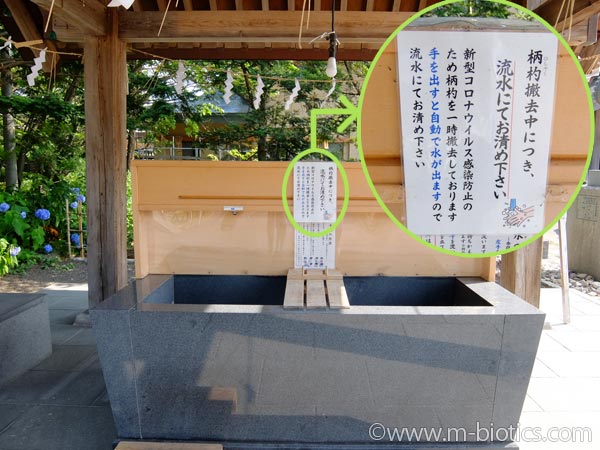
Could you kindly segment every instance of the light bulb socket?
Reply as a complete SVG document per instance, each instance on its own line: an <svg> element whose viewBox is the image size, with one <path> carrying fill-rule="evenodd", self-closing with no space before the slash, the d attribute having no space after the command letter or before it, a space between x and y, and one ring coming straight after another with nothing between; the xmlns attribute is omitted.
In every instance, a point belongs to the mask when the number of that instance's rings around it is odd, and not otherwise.
<svg viewBox="0 0 600 450"><path fill-rule="evenodd" d="M335 31L332 31L329 35L329 57L336 57L338 44L337 37Z"/></svg>

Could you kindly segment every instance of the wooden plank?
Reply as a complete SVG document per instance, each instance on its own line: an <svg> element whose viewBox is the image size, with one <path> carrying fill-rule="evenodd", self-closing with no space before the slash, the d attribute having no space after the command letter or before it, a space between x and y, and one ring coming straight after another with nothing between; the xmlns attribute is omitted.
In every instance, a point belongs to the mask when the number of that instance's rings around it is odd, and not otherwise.
<svg viewBox="0 0 600 450"><path fill-rule="evenodd" d="M512 292L534 306L539 308L540 294L542 249L543 239L540 238L525 247L507 254L502 255L501 260L501 267L500 284L508 290Z"/></svg>
<svg viewBox="0 0 600 450"><path fill-rule="evenodd" d="M338 270L326 269L325 271L325 275L326 279L331 280L342 280L343 278L343 274L339 271Z"/></svg>
<svg viewBox="0 0 600 450"><path fill-rule="evenodd" d="M262 3L262 10L265 11L269 11L270 7L269 6L269 0L262 0L261 5Z"/></svg>
<svg viewBox="0 0 600 450"><path fill-rule="evenodd" d="M342 280L338 280L328 279L326 282L327 292L329 303L329 307L332 309L347 309L351 307L349 302L344 284Z"/></svg>
<svg viewBox="0 0 600 450"><path fill-rule="evenodd" d="M223 450L222 445L218 444L183 443L179 442L151 442L129 441L120 441L115 450Z"/></svg>
<svg viewBox="0 0 600 450"><path fill-rule="evenodd" d="M168 4L168 0L156 0L159 11L164 12L167 8Z"/></svg>
<svg viewBox="0 0 600 450"><path fill-rule="evenodd" d="M304 280L292 279L288 279L286 284L286 288L284 296L284 302L283 307L286 309L302 309L304 306L304 295L305 291L304 284Z"/></svg>
<svg viewBox="0 0 600 450"><path fill-rule="evenodd" d="M310 279L306 281L306 305L307 309L322 309L327 307L325 292L325 285L323 280L312 280Z"/></svg>
<svg viewBox="0 0 600 450"><path fill-rule="evenodd" d="M401 4L401 0L394 0L392 8L393 13L394 12L398 12L400 9Z"/></svg>
<svg viewBox="0 0 600 450"><path fill-rule="evenodd" d="M217 11L218 9L218 5L216 0L209 0L210 10L213 11Z"/></svg>
<svg viewBox="0 0 600 450"><path fill-rule="evenodd" d="M54 3L53 14L78 28L83 32L94 35L104 35L107 33L106 20L106 6L98 0L87 0L83 2L80 0L62 0ZM53 0L31 0L39 6L47 10L49 10ZM131 14L136 14L132 11Z"/></svg>
<svg viewBox="0 0 600 450"><path fill-rule="evenodd" d="M127 87L126 44L117 38L117 12L113 9L109 14L110 33L102 38L87 34L84 45L84 56L86 148L88 248L88 306L93 307L127 285L126 226L124 218L126 214L126 96Z"/></svg>
<svg viewBox="0 0 600 450"><path fill-rule="evenodd" d="M236 10L240 11L244 10L243 1L244 0L235 0L235 4Z"/></svg>
<svg viewBox="0 0 600 450"><path fill-rule="evenodd" d="M301 269L290 269L288 270L287 279L290 280L304 280L303 274L303 270Z"/></svg>
<svg viewBox="0 0 600 450"><path fill-rule="evenodd" d="M165 22L160 36L156 37L156 32L162 21L164 13L153 11L137 12L123 10L119 12L120 24L120 38L129 43L156 42L180 42L184 41L199 42L277 42L296 43L298 38L298 11L271 11L267 14L262 11L245 11L243 15L236 11L221 10L217 11L170 11ZM410 17L410 13L374 12L368 13L353 11L341 11L336 14L336 30L345 42L372 43L381 44L402 23ZM311 35L331 26L331 12L317 11L311 13L310 28L306 33Z"/></svg>
<svg viewBox="0 0 600 450"><path fill-rule="evenodd" d="M325 275L323 270L315 269L306 269L303 276L305 280L323 280L325 279Z"/></svg>

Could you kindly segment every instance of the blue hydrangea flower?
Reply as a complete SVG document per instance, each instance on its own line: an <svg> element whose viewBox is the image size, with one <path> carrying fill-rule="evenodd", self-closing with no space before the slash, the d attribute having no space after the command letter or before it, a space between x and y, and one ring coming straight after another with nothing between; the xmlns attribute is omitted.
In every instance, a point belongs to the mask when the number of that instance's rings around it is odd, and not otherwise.
<svg viewBox="0 0 600 450"><path fill-rule="evenodd" d="M49 219L51 215L50 216L50 212L46 209L37 209L35 213L35 217L39 219L44 221Z"/></svg>
<svg viewBox="0 0 600 450"><path fill-rule="evenodd" d="M78 207L78 203L79 202L75 201L71 203L70 206L71 209L77 209Z"/></svg>
<svg viewBox="0 0 600 450"><path fill-rule="evenodd" d="M20 214L21 218L24 219L27 217L27 213L24 211L23 210Z"/></svg>
<svg viewBox="0 0 600 450"><path fill-rule="evenodd" d="M10 209L10 205L5 202L1 202L3 203L0 203L0 212L4 213Z"/></svg>
<svg viewBox="0 0 600 450"><path fill-rule="evenodd" d="M21 248L18 246L14 247L11 247L10 251L9 252L11 256L15 257L21 252Z"/></svg>
<svg viewBox="0 0 600 450"><path fill-rule="evenodd" d="M80 194L81 195L77 195L76 199L82 203L82 204L85 203L86 199L85 196Z"/></svg>
<svg viewBox="0 0 600 450"><path fill-rule="evenodd" d="M72 188L71 187L71 191L77 195L81 194L80 193L80 189L76 187Z"/></svg>
<svg viewBox="0 0 600 450"><path fill-rule="evenodd" d="M79 247L80 245L80 235L77 233L73 233L70 238L72 243L76 246Z"/></svg>
<svg viewBox="0 0 600 450"><path fill-rule="evenodd" d="M51 244L46 244L43 248L44 252L48 254L52 252L53 250L53 248Z"/></svg>

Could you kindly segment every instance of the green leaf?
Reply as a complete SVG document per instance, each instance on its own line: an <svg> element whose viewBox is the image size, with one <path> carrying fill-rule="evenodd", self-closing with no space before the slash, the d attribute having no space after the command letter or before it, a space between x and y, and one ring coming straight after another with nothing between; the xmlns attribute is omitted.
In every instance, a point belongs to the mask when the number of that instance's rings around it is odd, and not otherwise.
<svg viewBox="0 0 600 450"><path fill-rule="evenodd" d="M45 233L43 227L39 226L34 228L33 228L30 234L31 236L33 249L36 250L38 249L44 244L45 240Z"/></svg>

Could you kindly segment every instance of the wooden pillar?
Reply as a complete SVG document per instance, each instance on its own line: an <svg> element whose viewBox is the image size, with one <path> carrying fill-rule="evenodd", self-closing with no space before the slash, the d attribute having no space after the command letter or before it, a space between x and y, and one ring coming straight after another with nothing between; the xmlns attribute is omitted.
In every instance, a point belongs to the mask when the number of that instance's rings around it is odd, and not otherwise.
<svg viewBox="0 0 600 450"><path fill-rule="evenodd" d="M542 246L543 238L539 239L525 247L507 254L502 255L501 264L500 284L505 288L534 306L539 308L540 297Z"/></svg>
<svg viewBox="0 0 600 450"><path fill-rule="evenodd" d="M126 45L118 37L117 11L111 10L108 15L108 31L106 36L85 36L84 46L85 86L86 142L88 256L88 290L89 306L93 307L127 284L126 233L126 102L127 82Z"/></svg>

